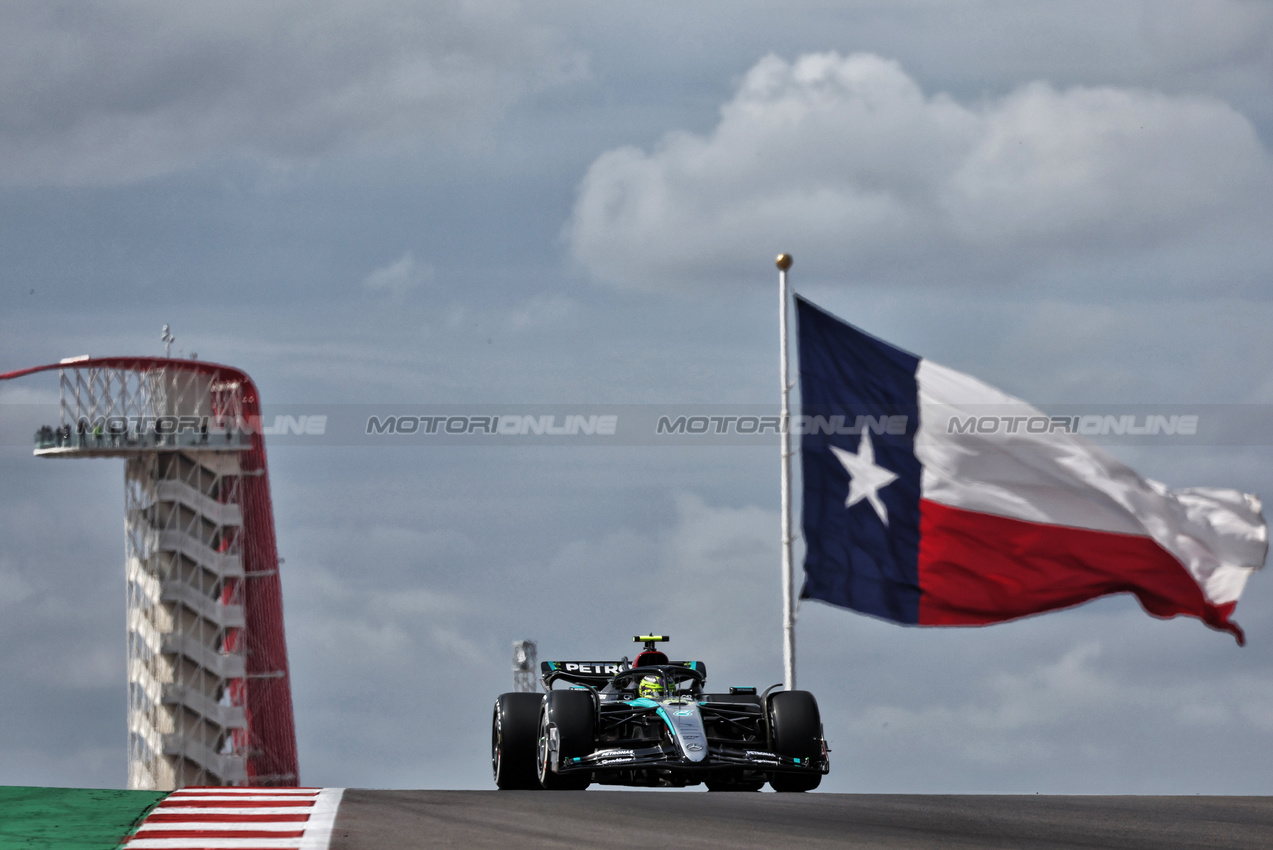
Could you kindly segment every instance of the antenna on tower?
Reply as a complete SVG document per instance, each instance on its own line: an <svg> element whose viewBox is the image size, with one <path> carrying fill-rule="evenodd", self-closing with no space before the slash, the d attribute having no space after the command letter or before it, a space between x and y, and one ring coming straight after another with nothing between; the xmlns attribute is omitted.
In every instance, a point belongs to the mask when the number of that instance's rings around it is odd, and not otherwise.
<svg viewBox="0 0 1273 850"><path fill-rule="evenodd" d="M537 664L537 647L535 642L527 640L513 641L513 659L514 691L533 693L539 690L538 682L534 675Z"/></svg>

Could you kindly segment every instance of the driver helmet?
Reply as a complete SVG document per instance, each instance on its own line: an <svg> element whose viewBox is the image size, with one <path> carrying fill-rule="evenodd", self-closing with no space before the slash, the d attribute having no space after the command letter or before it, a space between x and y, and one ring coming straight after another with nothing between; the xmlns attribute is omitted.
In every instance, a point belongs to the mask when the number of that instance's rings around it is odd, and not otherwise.
<svg viewBox="0 0 1273 850"><path fill-rule="evenodd" d="M638 688L638 693L639 697L657 700L664 698L668 695L662 677L651 675L646 675L640 682Z"/></svg>

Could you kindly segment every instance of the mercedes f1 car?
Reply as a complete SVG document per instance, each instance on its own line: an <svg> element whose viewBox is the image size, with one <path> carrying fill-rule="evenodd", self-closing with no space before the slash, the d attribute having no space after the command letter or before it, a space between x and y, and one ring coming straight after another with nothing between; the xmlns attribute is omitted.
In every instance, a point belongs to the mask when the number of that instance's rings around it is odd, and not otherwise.
<svg viewBox="0 0 1273 850"><path fill-rule="evenodd" d="M541 673L546 693L505 693L496 700L492 726L492 768L498 789L582 790L593 784L656 787L682 787L703 784L711 791L759 791L767 781L775 791L794 792L812 790L829 771L828 751L815 698L807 691L776 691L777 685L759 694L754 687L730 687L728 694L705 691L706 671L702 661L672 661L656 646L668 637L645 634L634 639L645 646L633 662L542 662Z"/></svg>

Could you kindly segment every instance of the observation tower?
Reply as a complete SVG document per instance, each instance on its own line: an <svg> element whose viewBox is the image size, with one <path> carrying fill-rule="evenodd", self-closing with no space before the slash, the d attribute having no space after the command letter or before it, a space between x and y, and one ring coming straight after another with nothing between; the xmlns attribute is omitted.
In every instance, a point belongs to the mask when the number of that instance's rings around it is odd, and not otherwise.
<svg viewBox="0 0 1273 850"><path fill-rule="evenodd" d="M1 381L39 372L58 372L60 387L60 423L39 428L34 455L46 458L122 458L125 462L125 551L128 700L128 787L165 790L191 785L295 786L298 782L297 752L283 621L279 566L257 388L239 369L190 359L134 357L82 358L0 375Z"/></svg>

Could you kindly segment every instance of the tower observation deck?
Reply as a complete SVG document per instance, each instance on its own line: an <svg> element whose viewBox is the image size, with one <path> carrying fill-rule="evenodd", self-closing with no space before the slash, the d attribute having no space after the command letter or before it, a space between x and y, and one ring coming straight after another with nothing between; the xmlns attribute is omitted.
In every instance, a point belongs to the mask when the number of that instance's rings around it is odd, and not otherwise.
<svg viewBox="0 0 1273 850"><path fill-rule="evenodd" d="M40 372L58 372L61 392L59 424L42 426L36 435L35 456L47 458L122 458L125 462L125 551L128 700L128 787L163 790L192 785L295 786L298 782L297 755L272 508L257 388L244 372L230 367L183 358L79 358L1 375L0 381Z"/></svg>

